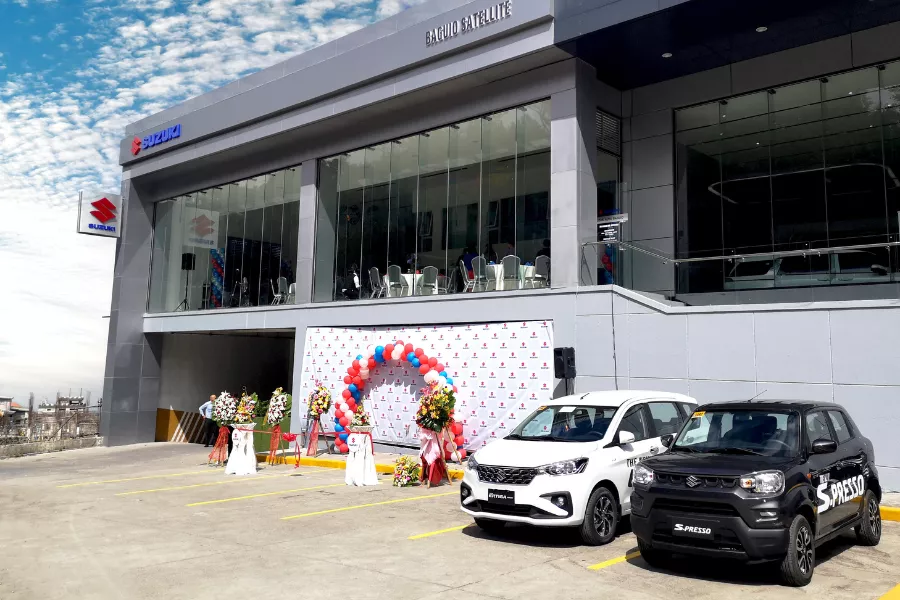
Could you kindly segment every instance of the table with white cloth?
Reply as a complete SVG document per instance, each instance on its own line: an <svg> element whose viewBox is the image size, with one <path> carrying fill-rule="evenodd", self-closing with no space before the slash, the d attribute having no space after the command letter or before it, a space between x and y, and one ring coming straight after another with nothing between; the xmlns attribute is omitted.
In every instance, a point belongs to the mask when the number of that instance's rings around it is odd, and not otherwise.
<svg viewBox="0 0 900 600"><path fill-rule="evenodd" d="M225 474L244 475L255 475L257 472L257 460L254 445L254 437L253 430L256 423L249 423L245 424L235 424L232 434L233 446L226 465Z"/></svg>
<svg viewBox="0 0 900 600"><path fill-rule="evenodd" d="M402 288L402 291L398 289L392 289L390 286L390 281L387 275L384 276L384 283L389 297L412 296L415 288L419 283L422 277L422 274L402 273L401 276L407 287Z"/></svg>
<svg viewBox="0 0 900 600"><path fill-rule="evenodd" d="M503 290L504 278L504 272L503 263L492 265L488 265L486 274L488 281L489 289ZM526 279L534 278L535 272L535 266L519 265L519 279L517 283L517 289L523 289Z"/></svg>
<svg viewBox="0 0 900 600"><path fill-rule="evenodd" d="M349 485L362 486L370 486L379 485L377 475L370 434L359 432L351 432L347 438L348 453L346 464L345 483Z"/></svg>

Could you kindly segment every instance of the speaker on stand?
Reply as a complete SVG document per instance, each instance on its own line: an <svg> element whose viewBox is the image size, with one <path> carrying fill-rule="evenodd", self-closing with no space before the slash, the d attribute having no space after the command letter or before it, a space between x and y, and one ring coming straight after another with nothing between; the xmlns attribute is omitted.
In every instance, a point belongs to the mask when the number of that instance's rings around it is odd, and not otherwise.
<svg viewBox="0 0 900 600"><path fill-rule="evenodd" d="M181 270L185 272L185 293L184 298L180 304L175 308L175 312L182 311L189 311L189 294L190 272L195 269L195 265L196 257L194 253L182 253Z"/></svg>
<svg viewBox="0 0 900 600"><path fill-rule="evenodd" d="M569 380L576 378L575 351L573 347L562 347L560 348L554 348L554 374L555 378L564 380L566 387L566 395L569 395Z"/></svg>

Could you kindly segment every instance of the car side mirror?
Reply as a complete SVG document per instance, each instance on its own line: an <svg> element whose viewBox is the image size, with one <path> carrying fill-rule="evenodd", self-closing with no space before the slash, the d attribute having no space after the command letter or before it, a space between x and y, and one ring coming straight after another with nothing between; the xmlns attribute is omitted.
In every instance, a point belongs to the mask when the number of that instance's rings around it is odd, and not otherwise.
<svg viewBox="0 0 900 600"><path fill-rule="evenodd" d="M835 452L837 449L837 444L835 441L827 439L818 439L812 443L812 454L827 454Z"/></svg>
<svg viewBox="0 0 900 600"><path fill-rule="evenodd" d="M675 440L675 436L672 434L668 434L661 436L661 443L667 448L671 448Z"/></svg>
<svg viewBox="0 0 900 600"><path fill-rule="evenodd" d="M618 435L618 441L620 445L630 444L635 441L635 436L632 432L626 431L620 431Z"/></svg>

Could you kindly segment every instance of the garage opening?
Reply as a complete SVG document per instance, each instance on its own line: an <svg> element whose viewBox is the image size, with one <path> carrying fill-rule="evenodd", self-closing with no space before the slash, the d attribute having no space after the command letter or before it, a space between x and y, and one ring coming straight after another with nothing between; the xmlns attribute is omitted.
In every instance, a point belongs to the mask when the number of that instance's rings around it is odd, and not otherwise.
<svg viewBox="0 0 900 600"><path fill-rule="evenodd" d="M238 398L245 387L249 393L256 392L260 398L268 398L276 388L281 387L292 393L295 335L294 330L241 330L241 331L163 334L160 382L160 399L157 412L156 441L200 442L204 423L198 409L212 395L227 391Z"/></svg>

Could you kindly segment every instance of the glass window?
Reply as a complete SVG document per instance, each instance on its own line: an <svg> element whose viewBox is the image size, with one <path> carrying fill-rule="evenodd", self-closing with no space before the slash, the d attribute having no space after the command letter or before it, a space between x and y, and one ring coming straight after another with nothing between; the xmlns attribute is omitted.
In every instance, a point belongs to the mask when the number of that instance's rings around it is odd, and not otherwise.
<svg viewBox="0 0 900 600"><path fill-rule="evenodd" d="M556 441L597 441L604 437L617 409L613 407L581 406L572 405L554 405L541 408L528 416L506 439L526 439Z"/></svg>
<svg viewBox="0 0 900 600"><path fill-rule="evenodd" d="M440 128L319 161L319 188L316 251L315 301L455 293L541 286L549 282L549 272L538 273L537 257L550 255L550 101L544 101ZM518 256L520 267L517 273L505 273L499 263L508 255ZM475 260L480 272L476 277L472 267ZM382 280L380 285L372 285L372 276Z"/></svg>
<svg viewBox="0 0 900 600"><path fill-rule="evenodd" d="M843 414L837 411L827 411L839 443L841 444L851 439L852 434Z"/></svg>
<svg viewBox="0 0 900 600"><path fill-rule="evenodd" d="M660 436L677 432L682 422L682 417L674 402L650 402L648 406L654 426L656 436Z"/></svg>
<svg viewBox="0 0 900 600"><path fill-rule="evenodd" d="M635 435L635 441L640 441L649 438L649 431L647 426L646 419L643 409L643 405L638 405L629 409L625 414L619 426L619 431L628 431Z"/></svg>
<svg viewBox="0 0 900 600"><path fill-rule="evenodd" d="M814 442L821 439L829 440L833 440L831 432L826 421L825 413L821 411L807 413L806 419L807 433L810 443Z"/></svg>
<svg viewBox="0 0 900 600"><path fill-rule="evenodd" d="M795 412L786 412L740 409L716 409L694 414L691 419L691 425L682 430L672 448L675 452L680 448L689 448L694 452L721 454L738 454L789 457L796 456L799 451L799 414Z"/></svg>

